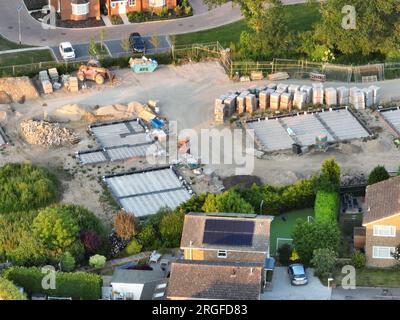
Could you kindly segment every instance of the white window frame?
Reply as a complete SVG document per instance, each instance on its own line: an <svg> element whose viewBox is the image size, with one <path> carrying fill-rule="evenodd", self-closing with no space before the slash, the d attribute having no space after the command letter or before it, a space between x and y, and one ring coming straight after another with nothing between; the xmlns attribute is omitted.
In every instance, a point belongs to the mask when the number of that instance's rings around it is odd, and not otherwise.
<svg viewBox="0 0 400 320"><path fill-rule="evenodd" d="M218 250L217 255L218 258L226 259L228 254L227 250Z"/></svg>
<svg viewBox="0 0 400 320"><path fill-rule="evenodd" d="M373 246L372 249L372 256L374 259L378 259L393 260L394 258L391 254L391 253L395 252L395 247L381 246ZM386 255L384 256L380 255L380 250L389 250L389 254L388 256Z"/></svg>
<svg viewBox="0 0 400 320"><path fill-rule="evenodd" d="M149 0L149 6L152 7L162 7L166 6L166 0Z"/></svg>
<svg viewBox="0 0 400 320"><path fill-rule="evenodd" d="M374 225L373 228L373 236L378 237L396 237L396 226L380 225Z"/></svg>
<svg viewBox="0 0 400 320"><path fill-rule="evenodd" d="M90 10L90 6L89 1L88 3L80 4L76 4L72 3L72 14L77 16L81 16L89 14Z"/></svg>
<svg viewBox="0 0 400 320"><path fill-rule="evenodd" d="M128 0L128 3L130 7L132 7L136 5L136 0Z"/></svg>

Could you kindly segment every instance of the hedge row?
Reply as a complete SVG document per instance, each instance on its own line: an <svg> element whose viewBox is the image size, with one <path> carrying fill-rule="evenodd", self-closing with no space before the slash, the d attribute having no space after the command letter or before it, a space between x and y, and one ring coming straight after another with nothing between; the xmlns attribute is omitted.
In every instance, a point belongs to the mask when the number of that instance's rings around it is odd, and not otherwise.
<svg viewBox="0 0 400 320"><path fill-rule="evenodd" d="M0 300L26 300L26 296L20 292L16 286L10 281L1 277L0 278Z"/></svg>
<svg viewBox="0 0 400 320"><path fill-rule="evenodd" d="M339 209L340 201L339 193L335 192L318 191L316 196L315 205L314 212L315 210L315 218L317 222L322 222L337 221L337 217Z"/></svg>
<svg viewBox="0 0 400 320"><path fill-rule="evenodd" d="M57 272L55 280L55 289L44 289L42 286L42 280L48 274L43 272L38 268L13 267L5 270L3 276L17 285L23 287L28 294L39 293L45 294L49 296L60 297L70 297L75 300L96 300L101 298L101 293L102 279L99 275L81 272L71 273Z"/></svg>

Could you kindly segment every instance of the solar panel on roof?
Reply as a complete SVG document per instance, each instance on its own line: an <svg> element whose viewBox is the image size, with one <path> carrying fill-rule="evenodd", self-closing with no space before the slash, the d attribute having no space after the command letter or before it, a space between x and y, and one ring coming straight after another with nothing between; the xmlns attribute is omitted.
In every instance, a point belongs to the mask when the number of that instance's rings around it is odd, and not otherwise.
<svg viewBox="0 0 400 320"><path fill-rule="evenodd" d="M205 227L205 231L209 231L230 232L253 233L254 229L254 222L252 221L245 221L237 220L239 221L229 220L207 219L206 222Z"/></svg>
<svg viewBox="0 0 400 320"><path fill-rule="evenodd" d="M254 227L255 225L253 221L235 221L229 220L207 219L205 225L205 229L203 237L203 243L210 244L220 245L243 246L251 246L253 237Z"/></svg>

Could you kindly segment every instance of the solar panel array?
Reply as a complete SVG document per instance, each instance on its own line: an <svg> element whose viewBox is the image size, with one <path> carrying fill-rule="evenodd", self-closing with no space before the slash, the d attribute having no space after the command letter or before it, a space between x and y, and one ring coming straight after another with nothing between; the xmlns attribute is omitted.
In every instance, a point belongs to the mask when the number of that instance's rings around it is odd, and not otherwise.
<svg viewBox="0 0 400 320"><path fill-rule="evenodd" d="M229 220L209 219L205 221L205 226L203 238L203 243L213 245L243 246L252 246L253 237L255 225L254 221L245 221L237 220L239 221Z"/></svg>
<svg viewBox="0 0 400 320"><path fill-rule="evenodd" d="M146 216L156 213L160 208L167 207L174 209L179 205L189 199L191 195L184 185L183 181L179 180L173 169L169 168L164 169L142 172L110 177L106 177L105 181L112 193L117 199L126 212L132 213L136 216Z"/></svg>

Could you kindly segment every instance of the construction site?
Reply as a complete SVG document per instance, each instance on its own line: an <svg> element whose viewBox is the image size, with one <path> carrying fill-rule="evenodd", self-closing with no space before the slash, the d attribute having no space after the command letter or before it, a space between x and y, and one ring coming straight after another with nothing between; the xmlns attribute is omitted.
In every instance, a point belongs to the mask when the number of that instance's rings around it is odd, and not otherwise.
<svg viewBox="0 0 400 320"><path fill-rule="evenodd" d="M130 69L102 70L104 78L96 81L96 76L80 69L68 75L59 74L54 69L34 78L0 78L0 140L1 152L0 163L28 161L51 168L62 179L64 191L62 202L81 204L92 210L107 222L112 217L109 208L101 199L106 187L121 208L140 217L152 214L162 207L175 207L196 193L218 192L224 189L222 179L235 175L236 164L212 163L205 164L194 156L187 136L177 136L178 159L173 163L163 164L149 163L148 155L156 159L168 155L169 124L175 120L179 130L191 129L197 132L206 129L253 129L255 142L253 150L254 166L252 175L269 184L284 185L315 174L324 159L335 156L345 175L355 175L368 172L377 165L385 165L389 170L398 168L400 152L395 142L399 137L398 80L384 81L371 87L371 83L357 85L357 91L344 83L316 83L309 80L255 80L248 84L231 80L218 62L189 63L178 66L159 66L154 72L136 73ZM244 144L235 139L233 144ZM83 78L80 72L86 72Z"/></svg>

